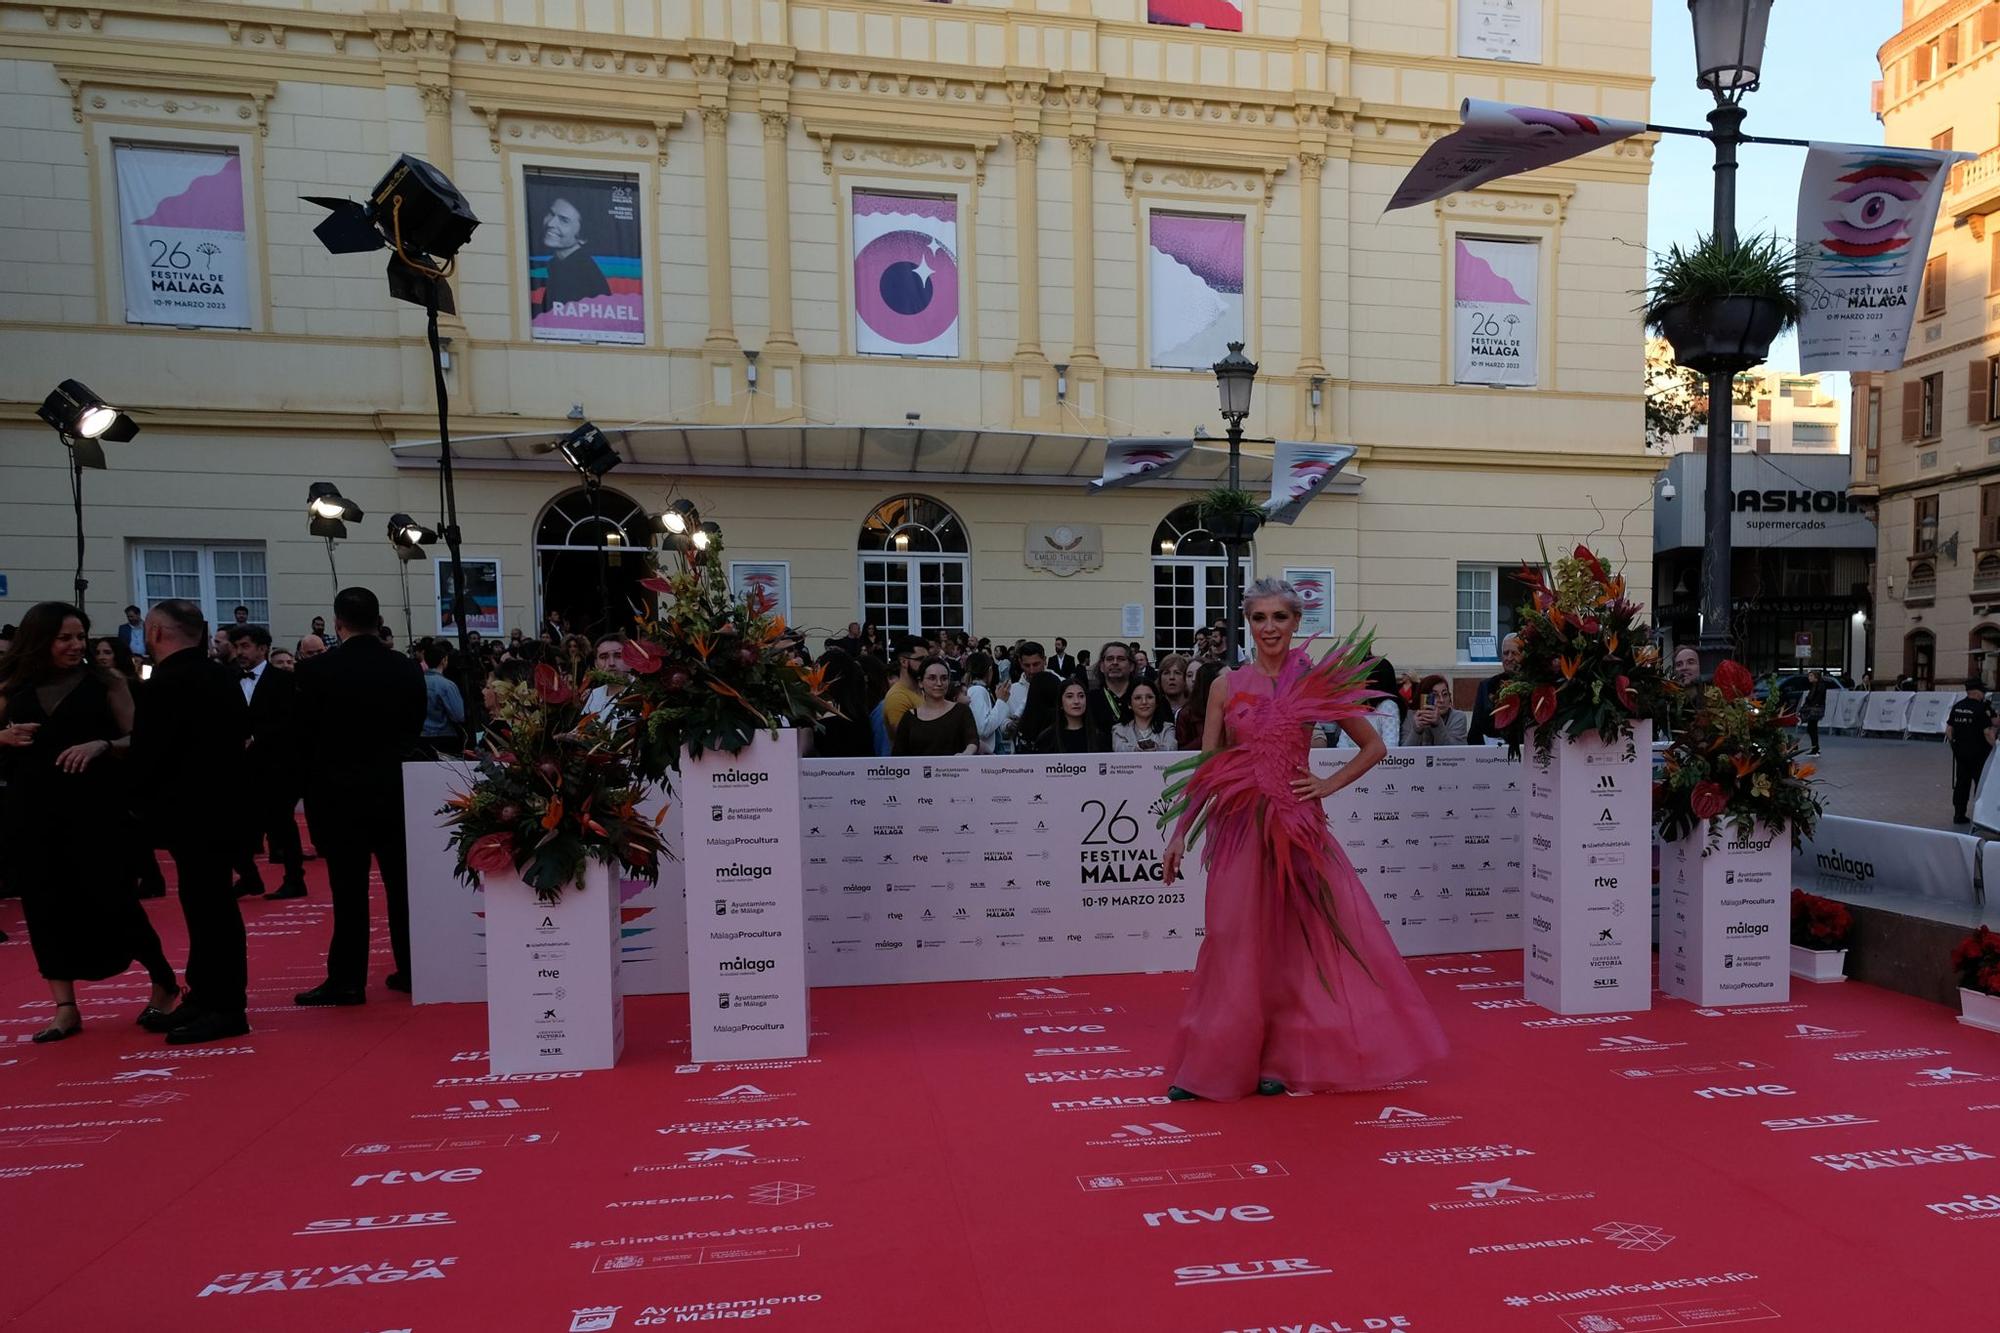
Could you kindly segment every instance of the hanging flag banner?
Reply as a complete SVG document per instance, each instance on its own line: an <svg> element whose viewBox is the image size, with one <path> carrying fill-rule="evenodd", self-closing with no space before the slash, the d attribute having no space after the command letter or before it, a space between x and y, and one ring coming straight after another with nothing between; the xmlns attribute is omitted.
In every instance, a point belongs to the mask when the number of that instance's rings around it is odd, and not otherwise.
<svg viewBox="0 0 2000 1333"><path fill-rule="evenodd" d="M117 143L113 148L119 203L127 323L232 328L251 327L245 271L245 214L240 159L234 149L168 148Z"/></svg>
<svg viewBox="0 0 2000 1333"><path fill-rule="evenodd" d="M1261 506L1269 521L1290 525L1295 521L1307 503L1322 490L1357 452L1353 446L1281 441L1274 446L1271 497Z"/></svg>
<svg viewBox="0 0 2000 1333"><path fill-rule="evenodd" d="M645 342L645 284L638 177L632 174L571 172L527 166L523 181L529 243L527 251L530 332L533 341L616 343Z"/></svg>
<svg viewBox="0 0 2000 1333"><path fill-rule="evenodd" d="M1454 382L1463 384L1531 386L1537 383L1539 246L1536 242L1486 240L1454 237Z"/></svg>
<svg viewBox="0 0 2000 1333"><path fill-rule="evenodd" d="M1207 370L1226 355L1229 342L1244 342L1245 219L1239 216L1154 211L1148 217L1148 289L1150 366Z"/></svg>
<svg viewBox="0 0 2000 1333"><path fill-rule="evenodd" d="M1470 189L1495 179L1527 172L1568 160L1642 132L1646 128L1642 123L1467 98L1461 105L1462 128L1434 142L1399 186L1384 212L1435 200L1455 191Z"/></svg>
<svg viewBox="0 0 2000 1333"><path fill-rule="evenodd" d="M852 195L855 349L862 354L959 356L960 283L957 262L956 198L951 196L899 195L857 190Z"/></svg>
<svg viewBox="0 0 2000 1333"><path fill-rule="evenodd" d="M1088 483L1086 490L1096 492L1171 475L1193 451L1193 440L1185 438L1122 438L1107 440L1103 472L1099 478Z"/></svg>
<svg viewBox="0 0 2000 1333"><path fill-rule="evenodd" d="M1974 157L1972 153L1839 144L1813 143L1803 169L1798 206L1797 235L1802 273L1798 345L1801 372L1895 370L1903 363L1933 229L1951 164Z"/></svg>

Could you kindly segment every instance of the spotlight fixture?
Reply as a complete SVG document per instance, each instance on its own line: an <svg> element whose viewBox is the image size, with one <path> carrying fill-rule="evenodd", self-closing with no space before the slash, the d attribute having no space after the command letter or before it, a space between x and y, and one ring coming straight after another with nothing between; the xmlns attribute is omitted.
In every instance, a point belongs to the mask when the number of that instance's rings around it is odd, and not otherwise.
<svg viewBox="0 0 2000 1333"><path fill-rule="evenodd" d="M686 536L699 528L701 520L697 509L688 499L680 498L671 502L665 510L651 519L654 531L671 536Z"/></svg>
<svg viewBox="0 0 2000 1333"><path fill-rule="evenodd" d="M700 552L706 552L719 542L721 534L719 525L711 521L704 521L688 535L688 540L693 549Z"/></svg>
<svg viewBox="0 0 2000 1333"><path fill-rule="evenodd" d="M588 481L593 481L618 465L621 460L607 437L593 423L585 421L553 446L574 469Z"/></svg>
<svg viewBox="0 0 2000 1333"><path fill-rule="evenodd" d="M39 417L59 433L76 453L79 465L101 469L106 466L100 441L129 442L140 430L130 416L109 404L80 381L67 379L48 395L36 412Z"/></svg>
<svg viewBox="0 0 2000 1333"><path fill-rule="evenodd" d="M358 521L364 517L363 511L351 501L342 496L334 484L322 481L310 483L308 497L309 530L312 536L330 539L347 537L346 521Z"/></svg>
<svg viewBox="0 0 2000 1333"><path fill-rule="evenodd" d="M454 313L448 288L441 280L449 275L453 259L480 223L466 199L441 171L420 159L404 153L376 185L365 202L313 196L303 198L330 211L314 231L332 254L366 253L387 247L394 252L388 271L392 296L423 306L434 299L445 313Z"/></svg>
<svg viewBox="0 0 2000 1333"><path fill-rule="evenodd" d="M396 513L388 519L387 534L398 556L404 560L413 560L422 557L422 547L435 544L440 537L436 530L423 526L406 513Z"/></svg>
<svg viewBox="0 0 2000 1333"><path fill-rule="evenodd" d="M759 373L757 361L760 352L753 350L745 349L743 353L746 360L746 378L748 390L752 393L756 392L759 379Z"/></svg>

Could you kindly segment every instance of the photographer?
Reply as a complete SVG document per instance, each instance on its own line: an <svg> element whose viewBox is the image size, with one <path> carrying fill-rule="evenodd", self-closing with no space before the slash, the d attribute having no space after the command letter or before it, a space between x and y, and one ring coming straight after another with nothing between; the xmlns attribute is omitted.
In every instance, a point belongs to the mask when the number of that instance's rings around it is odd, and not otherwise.
<svg viewBox="0 0 2000 1333"><path fill-rule="evenodd" d="M1402 743L1406 746L1455 746L1467 744L1470 716L1452 706L1450 683L1442 676L1434 674L1424 678L1419 684L1419 704L1405 717Z"/></svg>

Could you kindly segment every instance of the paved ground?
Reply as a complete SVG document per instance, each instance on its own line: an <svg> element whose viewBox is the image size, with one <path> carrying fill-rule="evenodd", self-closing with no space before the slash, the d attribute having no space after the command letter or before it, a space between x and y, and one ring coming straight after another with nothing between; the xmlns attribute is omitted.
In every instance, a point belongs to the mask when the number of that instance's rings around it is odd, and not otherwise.
<svg viewBox="0 0 2000 1333"><path fill-rule="evenodd" d="M1819 773L1828 795L1828 814L1951 830L1951 758L1942 741L1901 740L1840 737L1823 733Z"/></svg>

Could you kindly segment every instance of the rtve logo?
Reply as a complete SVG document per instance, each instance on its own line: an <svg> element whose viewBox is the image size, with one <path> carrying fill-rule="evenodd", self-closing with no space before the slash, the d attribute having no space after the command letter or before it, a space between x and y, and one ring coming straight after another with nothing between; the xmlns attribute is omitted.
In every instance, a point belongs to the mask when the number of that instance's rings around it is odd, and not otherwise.
<svg viewBox="0 0 2000 1333"><path fill-rule="evenodd" d="M1187 1209L1177 1207L1143 1213L1142 1218L1147 1226L1156 1228L1168 1223L1179 1225L1193 1225L1215 1222L1231 1221L1261 1223L1274 1220L1270 1210L1262 1205L1239 1205L1230 1207L1199 1208Z"/></svg>
<svg viewBox="0 0 2000 1333"><path fill-rule="evenodd" d="M1737 1098L1760 1096L1796 1096L1795 1091L1783 1085L1767 1083L1734 1087L1713 1087L1697 1090L1694 1095L1705 1100Z"/></svg>
<svg viewBox="0 0 2000 1333"><path fill-rule="evenodd" d="M381 1173L373 1173L360 1176L353 1180L350 1187L360 1187L373 1183L392 1185L407 1183L467 1183L480 1179L483 1174L482 1168L455 1168L424 1171L391 1170Z"/></svg>
<svg viewBox="0 0 2000 1333"><path fill-rule="evenodd" d="M1025 1035L1101 1034L1105 1032L1105 1026L1097 1024L1081 1024L1077 1025L1036 1025L1022 1028Z"/></svg>

